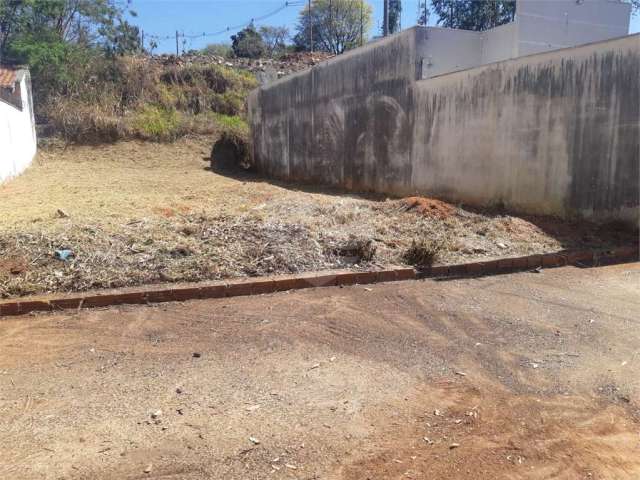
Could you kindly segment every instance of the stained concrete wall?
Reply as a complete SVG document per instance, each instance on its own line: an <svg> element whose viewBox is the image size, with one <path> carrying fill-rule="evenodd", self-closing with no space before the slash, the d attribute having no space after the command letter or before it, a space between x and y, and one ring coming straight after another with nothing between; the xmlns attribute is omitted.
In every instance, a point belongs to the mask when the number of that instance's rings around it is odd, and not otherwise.
<svg viewBox="0 0 640 480"><path fill-rule="evenodd" d="M36 152L36 138L30 80L28 71L24 70L18 73L18 85L12 94L7 93L4 98L0 98L0 183L19 174L31 164Z"/></svg>
<svg viewBox="0 0 640 480"><path fill-rule="evenodd" d="M517 211L566 216L579 215L603 219L619 218L638 222L640 131L640 35L516 59L420 81L419 56L415 54L426 40L424 28L414 28L253 92L248 102L256 165L263 173L277 178L338 186L346 189L403 195L418 192L472 205L503 204Z"/></svg>

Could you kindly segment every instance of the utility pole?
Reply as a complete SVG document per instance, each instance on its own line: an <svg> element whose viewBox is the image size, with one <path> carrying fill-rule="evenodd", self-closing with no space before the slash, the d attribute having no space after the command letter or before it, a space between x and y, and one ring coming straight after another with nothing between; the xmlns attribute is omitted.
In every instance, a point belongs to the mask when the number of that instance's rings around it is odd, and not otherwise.
<svg viewBox="0 0 640 480"><path fill-rule="evenodd" d="M385 37L389 35L389 0L384 0L384 17L383 32L383 36L386 36Z"/></svg>
<svg viewBox="0 0 640 480"><path fill-rule="evenodd" d="M179 54L179 33L177 29L176 31L175 37L176 43L176 55L178 58Z"/></svg>
<svg viewBox="0 0 640 480"><path fill-rule="evenodd" d="M360 46L364 46L364 0L360 0Z"/></svg>
<svg viewBox="0 0 640 480"><path fill-rule="evenodd" d="M145 30L141 29L141 43L140 45L141 51L144 51L144 31Z"/></svg>
<svg viewBox="0 0 640 480"><path fill-rule="evenodd" d="M308 0L308 4L309 26L309 33L310 47L310 51L312 54L314 50L313 41L313 34L312 13L312 0Z"/></svg>

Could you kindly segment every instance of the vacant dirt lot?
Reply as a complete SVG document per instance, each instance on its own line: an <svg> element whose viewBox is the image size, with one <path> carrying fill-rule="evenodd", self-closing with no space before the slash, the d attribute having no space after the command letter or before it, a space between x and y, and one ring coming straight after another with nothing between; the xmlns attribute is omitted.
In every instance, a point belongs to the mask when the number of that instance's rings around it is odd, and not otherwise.
<svg viewBox="0 0 640 480"><path fill-rule="evenodd" d="M331 288L253 297L5 319L0 322L0 479L259 479L501 479L630 480L640 478L640 327L640 264L593 269L569 268L473 280L408 282L367 287Z"/></svg>
<svg viewBox="0 0 640 480"><path fill-rule="evenodd" d="M428 239L439 255L435 262L445 263L547 252L578 246L609 247L636 241L634 236L609 227L599 228L590 224L573 225L546 218L524 218L492 212L480 213L434 200L415 198L404 200L355 196L274 183L252 176L236 177L222 176L207 170L211 141L207 139L190 139L171 144L128 142L98 147L45 148L34 166L22 176L0 187L0 298L47 292L136 285L146 283L212 279L335 268L371 268L383 264L400 264L408 261L405 256L414 239ZM69 249L75 254L66 263L53 258L58 249Z"/></svg>

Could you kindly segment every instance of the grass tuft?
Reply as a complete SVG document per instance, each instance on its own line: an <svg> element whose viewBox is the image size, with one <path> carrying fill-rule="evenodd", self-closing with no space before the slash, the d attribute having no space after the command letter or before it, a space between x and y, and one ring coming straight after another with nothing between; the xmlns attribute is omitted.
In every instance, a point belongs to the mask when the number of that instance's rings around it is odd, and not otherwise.
<svg viewBox="0 0 640 480"><path fill-rule="evenodd" d="M446 241L429 238L421 238L419 239L414 239L404 255L404 259L409 265L413 265L419 267L424 267L431 266L437 259L445 248Z"/></svg>

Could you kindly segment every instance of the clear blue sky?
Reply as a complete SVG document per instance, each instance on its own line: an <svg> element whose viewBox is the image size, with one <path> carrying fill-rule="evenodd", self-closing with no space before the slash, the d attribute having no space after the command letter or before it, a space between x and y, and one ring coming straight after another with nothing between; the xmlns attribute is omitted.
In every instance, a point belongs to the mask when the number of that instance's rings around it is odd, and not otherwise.
<svg viewBox="0 0 640 480"><path fill-rule="evenodd" d="M175 36L176 29L188 35L200 35L204 32L218 32L227 28L239 25L274 11L285 4L285 0L133 0L131 8L139 14L133 21L144 29L147 40L151 34L159 36ZM288 1L299 6L289 6L275 15L256 24L287 26L293 33L300 12L307 0ZM210 43L229 43L229 37L239 29L235 28L214 37L187 39L186 49L199 49ZM402 28L410 27L416 23L419 0L403 0ZM382 20L383 0L369 0L374 9L374 26L370 35L378 34ZM175 52L175 38L158 41L159 46L156 53ZM631 22L631 33L640 32L640 16L634 16ZM436 20L432 14L431 23Z"/></svg>

